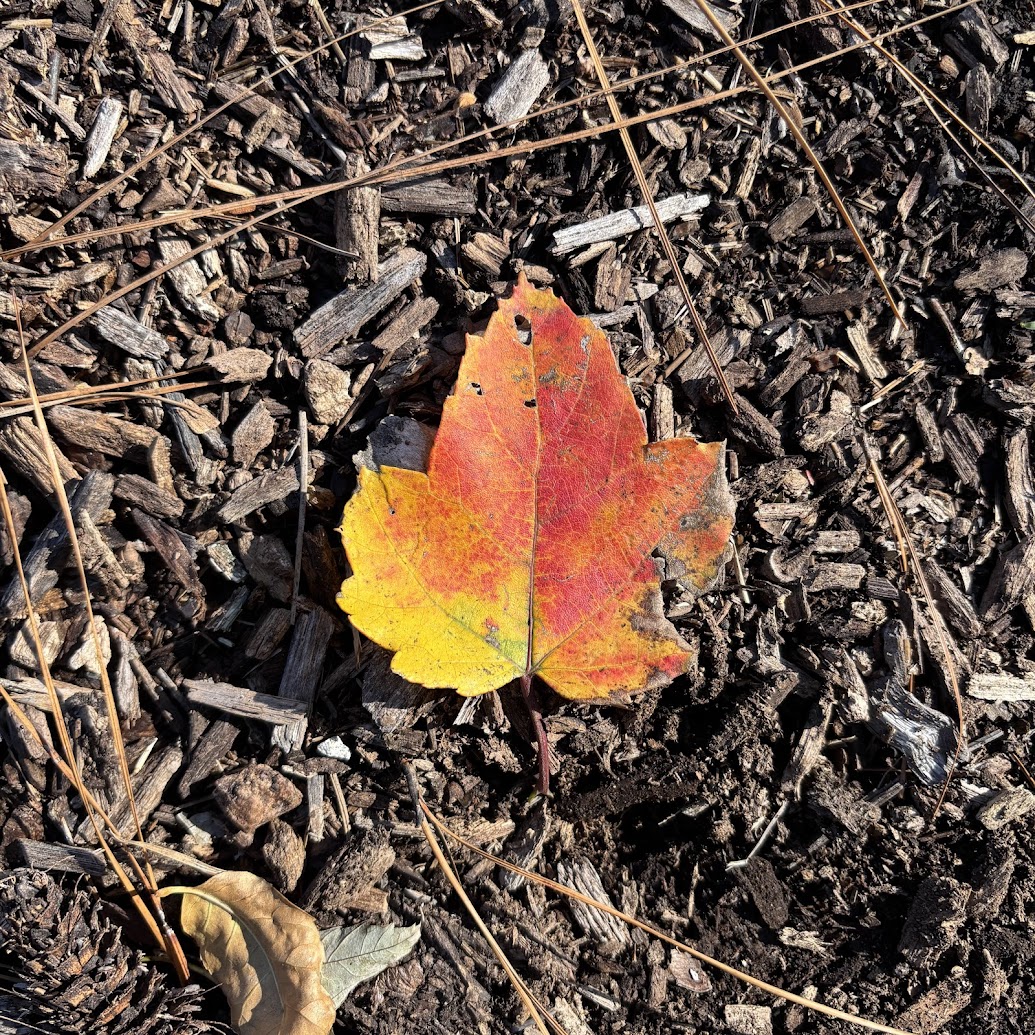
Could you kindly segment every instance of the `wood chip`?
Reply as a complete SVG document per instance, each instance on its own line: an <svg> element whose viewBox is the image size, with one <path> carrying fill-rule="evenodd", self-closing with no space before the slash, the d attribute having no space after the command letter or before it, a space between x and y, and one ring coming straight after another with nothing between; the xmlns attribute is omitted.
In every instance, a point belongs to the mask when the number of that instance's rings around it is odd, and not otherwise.
<svg viewBox="0 0 1035 1035"><path fill-rule="evenodd" d="M1028 267L1028 256L1018 248L1007 248L993 253L983 258L975 269L959 275L956 279L954 286L960 291L986 292L1005 285L1014 284L1024 277Z"/></svg>
<svg viewBox="0 0 1035 1035"><path fill-rule="evenodd" d="M80 175L82 179L89 179L95 176L107 158L121 122L124 110L123 105L117 98L106 96L98 103L93 122L85 143L83 164Z"/></svg>
<svg viewBox="0 0 1035 1035"><path fill-rule="evenodd" d="M570 898L566 903L580 927L602 945L621 947L629 943L630 938L627 926L615 917ZM603 904L613 907L614 903L602 884L599 874L588 858L576 856L571 859L562 859L557 862L557 878L559 882L575 889L585 896Z"/></svg>
<svg viewBox="0 0 1035 1035"><path fill-rule="evenodd" d="M714 27L698 6L691 0L662 0L663 4L690 27L696 33L721 42L721 37ZM711 4L712 12L731 35L741 19L730 12Z"/></svg>
<svg viewBox="0 0 1035 1035"><path fill-rule="evenodd" d="M297 702L212 680L188 680L183 681L189 702L195 706L208 707L228 714L269 724L274 726L304 720L307 712L306 706Z"/></svg>
<svg viewBox="0 0 1035 1035"><path fill-rule="evenodd" d="M497 124L523 118L531 109L536 100L549 84L550 78L548 66L537 49L525 50L512 60L502 75L495 84L484 106L485 115Z"/></svg>
<svg viewBox="0 0 1035 1035"><path fill-rule="evenodd" d="M41 495L49 499L53 497L53 488L49 463L40 432L33 419L25 415L0 422L0 453L13 469L33 485ZM66 483L79 480L79 475L65 454L55 445L54 447L60 475ZM48 413L53 430L58 430L53 422L54 407Z"/></svg>
<svg viewBox="0 0 1035 1035"><path fill-rule="evenodd" d="M654 225L648 206L644 205L616 212L553 232L554 243L548 248L553 255L564 255L588 245L603 241L613 241ZM688 192L670 196L656 202L657 210L664 224L698 215L711 203L711 195Z"/></svg>
<svg viewBox="0 0 1035 1035"><path fill-rule="evenodd" d="M208 291L209 279L202 270L199 260L201 256L188 259L183 258L195 247L187 239L167 237L158 239L159 254L168 266L166 274L184 307L190 312L204 320L217 321L224 315L212 301ZM204 253L211 262L219 263L214 251Z"/></svg>
<svg viewBox="0 0 1035 1035"><path fill-rule="evenodd" d="M791 202L778 217L770 222L768 229L769 234L773 241L780 242L789 238L815 214L817 207L815 200L810 197L801 197Z"/></svg>
<svg viewBox="0 0 1035 1035"><path fill-rule="evenodd" d="M272 363L272 357L262 350L246 347L238 347L208 357L205 364L219 374L226 380L232 382L252 383L265 378Z"/></svg>
<svg viewBox="0 0 1035 1035"><path fill-rule="evenodd" d="M1035 702L1035 678L1021 678L998 673L975 673L971 677L967 687L968 695L983 700L1008 702Z"/></svg>
<svg viewBox="0 0 1035 1035"><path fill-rule="evenodd" d="M274 437L276 425L265 404L261 399L248 411L233 432L231 438L231 451L235 463L245 468L251 467L258 455L268 447Z"/></svg>
<svg viewBox="0 0 1035 1035"><path fill-rule="evenodd" d="M46 144L40 144L0 138L0 189L19 197L42 194L52 196L60 192L65 186L69 172L67 155L64 149Z"/></svg>
<svg viewBox="0 0 1035 1035"><path fill-rule="evenodd" d="M377 282L368 286L346 289L312 314L295 332L295 341L305 358L318 358L340 342L351 337L399 296L405 288L424 273L428 261L424 254L413 249L404 248L379 265Z"/></svg>
<svg viewBox="0 0 1035 1035"><path fill-rule="evenodd" d="M385 185L381 188L380 205L384 211L447 216L472 215L477 209L477 196L472 183L468 181L460 185L438 177L424 177Z"/></svg>
<svg viewBox="0 0 1035 1035"><path fill-rule="evenodd" d="M131 316L112 306L106 306L96 312L90 322L103 339L135 357L161 361L168 355L170 348L169 342L155 331L142 325Z"/></svg>
<svg viewBox="0 0 1035 1035"><path fill-rule="evenodd" d="M336 245L341 249L355 254L356 258L343 258L339 265L346 280L355 280L361 284L376 281L378 277L378 255L380 224L381 192L377 187L360 186L339 191L335 195L334 221ZM348 180L368 171L369 167L361 155L348 155L342 169L343 178Z"/></svg>
<svg viewBox="0 0 1035 1035"><path fill-rule="evenodd" d="M299 489L298 467L291 466L261 475L237 489L230 498L218 511L219 520L229 524L238 522L257 510L276 500L282 500Z"/></svg>
<svg viewBox="0 0 1035 1035"><path fill-rule="evenodd" d="M335 619L321 608L315 607L312 611L301 616L297 623L279 689L280 697L303 704L307 710L318 688L330 639L336 627ZM305 723L300 721L273 731L273 741L287 751L296 750L301 747L305 732Z"/></svg>
<svg viewBox="0 0 1035 1035"><path fill-rule="evenodd" d="M348 373L331 363L320 359L314 359L307 362L303 375L303 391L309 412L314 422L318 424L330 425L335 423L345 416L352 404L351 387L351 379Z"/></svg>

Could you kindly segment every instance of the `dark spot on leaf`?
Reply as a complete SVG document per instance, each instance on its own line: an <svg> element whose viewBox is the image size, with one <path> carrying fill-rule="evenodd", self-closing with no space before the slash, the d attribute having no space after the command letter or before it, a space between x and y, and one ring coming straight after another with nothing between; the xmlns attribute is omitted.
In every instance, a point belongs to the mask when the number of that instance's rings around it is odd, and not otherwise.
<svg viewBox="0 0 1035 1035"><path fill-rule="evenodd" d="M535 398L525 400L524 405L529 408L536 408L537 402Z"/></svg>
<svg viewBox="0 0 1035 1035"><path fill-rule="evenodd" d="M482 390L480 384L473 382L469 382L469 388L475 392L478 396L482 396Z"/></svg>

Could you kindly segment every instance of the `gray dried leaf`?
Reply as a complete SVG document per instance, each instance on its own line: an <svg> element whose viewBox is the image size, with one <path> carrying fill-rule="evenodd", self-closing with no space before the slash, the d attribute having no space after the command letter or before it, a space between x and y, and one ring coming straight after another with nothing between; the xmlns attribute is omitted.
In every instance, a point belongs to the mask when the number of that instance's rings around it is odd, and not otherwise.
<svg viewBox="0 0 1035 1035"><path fill-rule="evenodd" d="M322 974L323 985L338 1007L359 984L373 978L389 967L398 963L410 952L420 939L421 924L403 927L393 925L376 926L365 923L350 927L336 927L321 932L325 958Z"/></svg>

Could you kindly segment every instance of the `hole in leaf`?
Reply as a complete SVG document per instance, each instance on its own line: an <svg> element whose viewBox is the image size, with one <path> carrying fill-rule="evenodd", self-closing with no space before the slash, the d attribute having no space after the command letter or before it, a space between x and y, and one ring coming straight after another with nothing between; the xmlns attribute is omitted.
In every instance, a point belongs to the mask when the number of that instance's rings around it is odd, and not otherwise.
<svg viewBox="0 0 1035 1035"><path fill-rule="evenodd" d="M525 316L519 314L515 316L515 327L518 340L521 344L530 345L532 340L531 323Z"/></svg>
<svg viewBox="0 0 1035 1035"><path fill-rule="evenodd" d="M537 405L537 400L534 398L525 400L524 405L529 408L535 408Z"/></svg>
<svg viewBox="0 0 1035 1035"><path fill-rule="evenodd" d="M480 384L473 382L469 382L469 388L475 392L478 396L482 396L482 390Z"/></svg>

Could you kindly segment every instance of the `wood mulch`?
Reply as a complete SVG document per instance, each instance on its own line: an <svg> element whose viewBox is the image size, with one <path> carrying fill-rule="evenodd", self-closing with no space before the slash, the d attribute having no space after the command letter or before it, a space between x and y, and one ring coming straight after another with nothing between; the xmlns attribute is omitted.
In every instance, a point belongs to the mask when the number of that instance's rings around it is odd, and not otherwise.
<svg viewBox="0 0 1035 1035"><path fill-rule="evenodd" d="M596 82L568 3L450 0L384 24L342 2L13 0L0 13L0 248L15 249L206 111L228 108L89 206L61 232L104 234L0 260L0 465L41 636L88 786L128 835L131 828L71 545L27 398L17 316L31 350L36 390L45 401L148 838L213 865L259 872L326 925L368 919L425 925L414 956L357 991L338 1015L343 1032L499 1031L521 1023L520 1005L442 879L415 824L399 760L414 759L429 804L476 843L626 908L764 980L911 1031L985 1035L1033 1030L1035 559L1033 198L985 151L967 159L911 85L879 53L859 48L778 79L778 89L842 192L908 320L902 330L786 124L751 90L630 132L738 405L732 414L691 327L601 97L442 153L455 168L316 197L237 232L253 209L134 230L143 219L332 182L590 92ZM606 328L653 436L727 439L737 514L734 550L718 588L695 602L668 587L667 611L699 654L694 673L620 711L549 702L555 800L529 805L535 753L517 691L467 701L403 684L382 651L355 637L334 601L346 564L335 526L363 458L422 455L465 346L521 270ZM459 872L516 965L569 1031L807 1032L822 1024L800 1007L783 1005L474 859L455 857ZM884 41L912 72L1026 176L1035 158L1035 41L1031 3L990 0ZM15 885L58 915L60 893L23 867L50 869L71 896L88 873L115 916L125 909L97 857L79 802L36 741L0 711L0 952L25 945ZM689 0L621 0L587 12L608 73L617 81L702 56L718 43ZM53 731L8 532L0 531L4 685L46 739ZM626 115L652 112L746 82L734 56L723 52L618 95ZM859 42L838 24L817 20L749 48L772 75ZM806 0L728 6L739 39L821 9ZM905 575L875 470L902 514L940 623L915 574ZM49 333L106 295L199 247L199 252L44 344ZM877 5L854 13L875 34L943 8ZM490 160L486 149L601 128L566 145ZM951 667L958 673L967 741L937 812L957 741ZM74 400L79 388L143 379L135 394ZM226 1020L220 994L208 991L194 1024ZM358 24L361 32L291 66L303 52ZM137 1017L136 1032L167 1030Z"/></svg>

